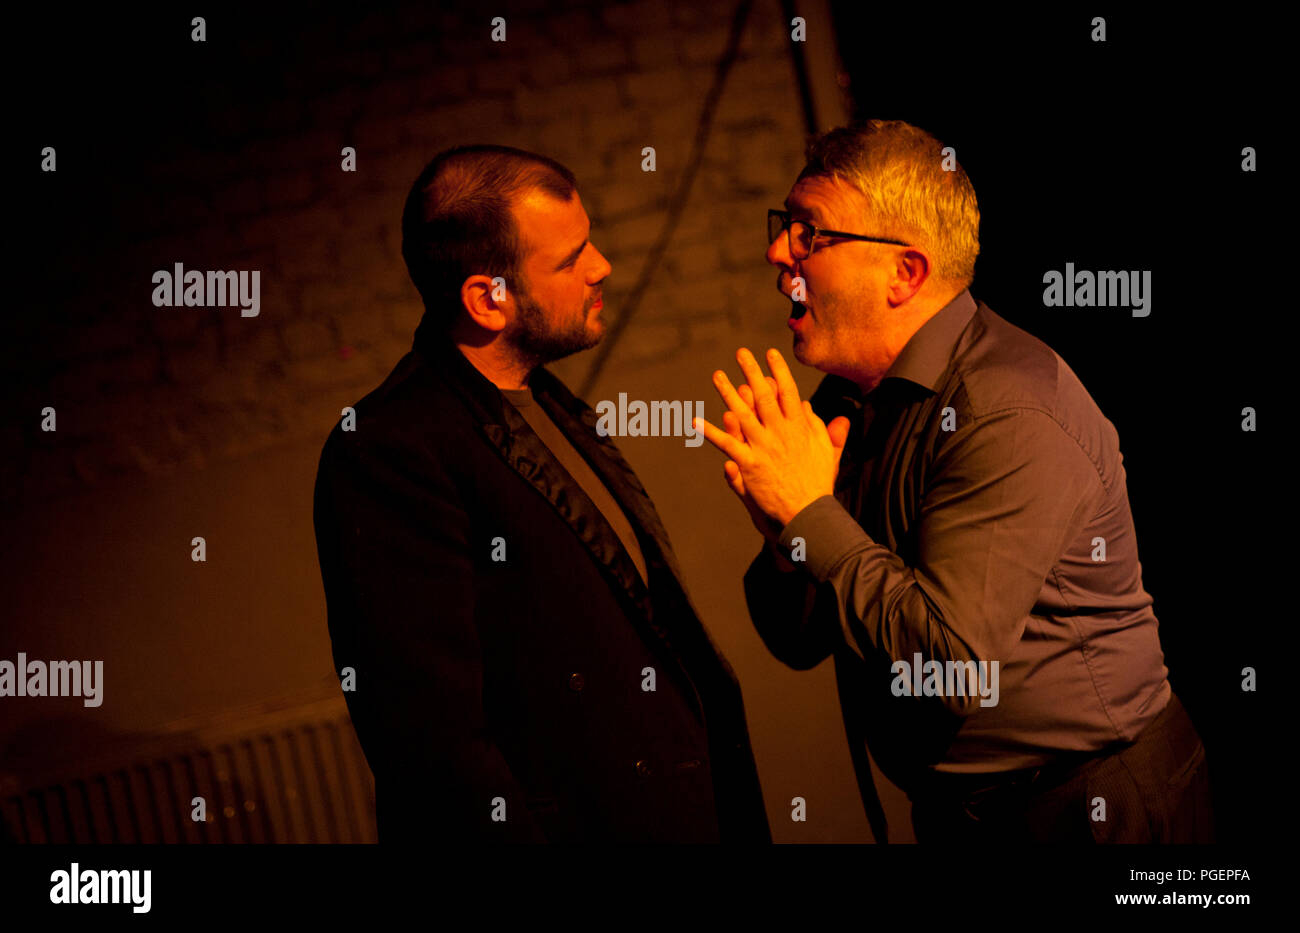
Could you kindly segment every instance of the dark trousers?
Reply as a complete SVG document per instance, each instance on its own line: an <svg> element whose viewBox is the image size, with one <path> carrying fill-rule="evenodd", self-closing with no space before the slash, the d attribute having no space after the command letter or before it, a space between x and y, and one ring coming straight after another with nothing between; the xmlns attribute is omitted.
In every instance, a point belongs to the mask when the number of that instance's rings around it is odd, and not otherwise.
<svg viewBox="0 0 1300 933"><path fill-rule="evenodd" d="M919 843L979 842L1020 844L1031 843L1212 843L1213 831L1208 772L1204 746L1178 697L1172 693L1167 707L1142 732L1132 744L1091 758L996 775L937 775L913 796L912 821Z"/></svg>

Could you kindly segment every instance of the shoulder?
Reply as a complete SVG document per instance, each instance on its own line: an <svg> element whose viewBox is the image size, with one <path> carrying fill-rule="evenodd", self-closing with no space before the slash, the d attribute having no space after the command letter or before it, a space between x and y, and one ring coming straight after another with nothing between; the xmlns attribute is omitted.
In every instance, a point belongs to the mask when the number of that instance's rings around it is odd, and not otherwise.
<svg viewBox="0 0 1300 933"><path fill-rule="evenodd" d="M340 463L372 458L395 461L411 458L440 458L443 451L463 449L462 439L474 427L468 411L448 382L424 356L412 350L402 357L382 383L359 400L341 411L325 442L321 460L322 469Z"/></svg>
<svg viewBox="0 0 1300 933"><path fill-rule="evenodd" d="M941 389L942 406L954 408L958 425L967 424L977 429L980 424L1018 414L1045 424L1049 422L1076 444L1109 486L1110 465L1118 451L1118 436L1111 422L1106 419L1076 374L1056 351L1038 338L1001 317L981 302L955 353L949 375Z"/></svg>
<svg viewBox="0 0 1300 933"><path fill-rule="evenodd" d="M977 419L1012 408L1035 409L1054 417L1059 407L1063 362L1055 351L1040 339L1005 320L981 302L955 353L944 390L960 413Z"/></svg>

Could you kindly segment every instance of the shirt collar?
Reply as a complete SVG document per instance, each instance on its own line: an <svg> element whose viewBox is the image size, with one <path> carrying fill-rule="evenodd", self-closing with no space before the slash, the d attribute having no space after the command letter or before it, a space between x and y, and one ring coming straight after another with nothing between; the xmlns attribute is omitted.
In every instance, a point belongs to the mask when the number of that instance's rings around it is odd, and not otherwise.
<svg viewBox="0 0 1300 933"><path fill-rule="evenodd" d="M948 368L956 342L978 307L969 290L965 289L923 324L908 341L881 381L893 378L903 379L937 392L943 375Z"/></svg>

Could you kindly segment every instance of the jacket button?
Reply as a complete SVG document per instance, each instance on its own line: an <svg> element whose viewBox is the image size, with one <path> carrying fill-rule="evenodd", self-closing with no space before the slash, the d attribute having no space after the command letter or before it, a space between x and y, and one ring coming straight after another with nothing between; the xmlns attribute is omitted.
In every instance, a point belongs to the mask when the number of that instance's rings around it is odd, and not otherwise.
<svg viewBox="0 0 1300 933"><path fill-rule="evenodd" d="M577 692L582 691L585 685L585 679L581 673L575 672L570 675L568 679L568 685L570 690Z"/></svg>
<svg viewBox="0 0 1300 933"><path fill-rule="evenodd" d="M646 760L638 760L636 763L636 773L641 776L649 776L652 772L650 763Z"/></svg>

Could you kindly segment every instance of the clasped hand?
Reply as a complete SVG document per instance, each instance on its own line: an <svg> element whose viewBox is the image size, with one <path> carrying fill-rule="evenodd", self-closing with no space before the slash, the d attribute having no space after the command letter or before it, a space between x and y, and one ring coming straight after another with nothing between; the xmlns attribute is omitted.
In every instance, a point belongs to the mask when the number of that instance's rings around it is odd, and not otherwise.
<svg viewBox="0 0 1300 933"><path fill-rule="evenodd" d="M714 383L726 407L722 430L702 418L695 418L695 426L711 443L729 457L724 466L725 479L746 508L759 531L775 542L786 524L807 505L824 495L833 494L838 467L849 430L849 419L837 416L828 426L814 412L809 402L801 400L792 375L780 352L770 348L766 357L772 376L765 376L750 350L741 347L736 356L747 382L735 389L723 371L714 372Z"/></svg>

